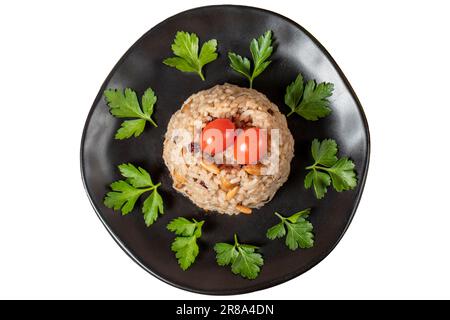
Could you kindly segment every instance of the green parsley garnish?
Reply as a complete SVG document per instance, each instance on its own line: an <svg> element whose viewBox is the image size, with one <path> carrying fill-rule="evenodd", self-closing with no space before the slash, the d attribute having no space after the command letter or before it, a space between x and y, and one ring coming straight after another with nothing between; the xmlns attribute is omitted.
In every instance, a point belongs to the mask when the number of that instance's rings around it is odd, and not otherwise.
<svg viewBox="0 0 450 320"><path fill-rule="evenodd" d="M218 55L216 52L217 46L217 41L214 39L208 41L203 44L199 53L199 38L195 33L191 33L180 31L176 34L174 42L171 47L175 57L168 58L163 61L163 63L184 72L193 72L198 74L202 80L205 80L202 70L203 66L217 59Z"/></svg>
<svg viewBox="0 0 450 320"><path fill-rule="evenodd" d="M253 80L265 70L269 65L271 61L267 61L270 57L273 51L272 42L272 31L268 29L263 36L262 34L258 39L253 39L250 44L250 50L252 55L253 63L253 71L251 71L251 65L249 60L247 57L243 57L233 52L229 52L228 55L230 62L230 66L237 72L243 75L249 79L250 84L250 88L252 88Z"/></svg>
<svg viewBox="0 0 450 320"><path fill-rule="evenodd" d="M110 185L112 190L106 194L104 201L106 207L121 211L123 216L130 213L133 209L138 198L144 193L152 191L151 193L144 202L142 207L142 211L146 225L149 226L155 222L158 217L158 214L164 214L163 202L162 198L158 192L158 188L161 183L154 184L148 172L140 167L136 167L131 164L122 164L118 166L122 176L127 179L114 182Z"/></svg>
<svg viewBox="0 0 450 320"><path fill-rule="evenodd" d="M239 244L236 233L234 236L234 244L222 243L217 243L214 247L216 254L216 260L219 266L231 265L231 270L233 274L238 274L247 279L255 279L259 274L261 266L263 266L264 262L262 255L256 251L259 247L245 244Z"/></svg>
<svg viewBox="0 0 450 320"><path fill-rule="evenodd" d="M322 199L327 191L327 187L332 183L335 190L339 192L354 189L357 184L356 174L354 170L355 165L351 160L346 157L338 159L337 156L338 147L335 141L331 139L326 139L321 142L318 141L318 139L314 139L311 148L312 156L315 161L313 165L306 167L307 170L311 170L306 176L304 182L305 188L308 189L313 186L317 199Z"/></svg>
<svg viewBox="0 0 450 320"><path fill-rule="evenodd" d="M176 253L176 257L181 268L181 269L186 270L190 267L195 260L199 252L199 248L197 244L197 239L201 237L202 234L201 229L205 221L197 221L194 219L191 221L183 217L180 217L173 220L167 225L167 229L175 233L179 237L176 237L172 244L171 249Z"/></svg>
<svg viewBox="0 0 450 320"><path fill-rule="evenodd" d="M292 111L287 115L289 116L294 113L296 113L306 119L309 120L315 121L321 118L325 117L331 113L329 98L332 94L334 88L334 84L323 82L318 84L313 80L309 80L305 86L302 74L299 74L294 82L291 83L286 89L285 100L285 104L289 106Z"/></svg>
<svg viewBox="0 0 450 320"><path fill-rule="evenodd" d="M288 217L284 217L275 211L275 215L280 218L281 222L272 227L268 229L266 234L267 238L273 240L277 238L280 238L286 235L286 228L287 230L287 234L285 242L289 249L294 250L298 248L309 248L313 247L314 243L313 226L310 222L306 220L310 213L310 209L306 209L292 215Z"/></svg>
<svg viewBox="0 0 450 320"><path fill-rule="evenodd" d="M121 126L116 133L115 138L120 140L128 138L132 136L137 137L143 132L147 121L151 123L155 128L157 125L151 117L152 116L157 98L151 88L147 89L142 97L142 108L140 107L138 99L135 92L127 87L124 91L120 90L109 89L105 90L104 94L112 115L118 118L137 118L132 120L126 120L122 122Z"/></svg>

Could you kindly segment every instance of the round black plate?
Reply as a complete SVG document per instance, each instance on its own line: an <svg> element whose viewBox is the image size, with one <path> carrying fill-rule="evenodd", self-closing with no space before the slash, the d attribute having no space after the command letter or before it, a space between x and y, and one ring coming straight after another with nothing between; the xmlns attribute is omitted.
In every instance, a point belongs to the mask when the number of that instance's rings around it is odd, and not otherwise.
<svg viewBox="0 0 450 320"><path fill-rule="evenodd" d="M123 250L144 269L160 279L179 288L206 294L239 294L270 287L300 275L324 259L336 245L350 224L361 196L368 168L369 156L369 130L361 105L341 70L320 43L298 24L278 14L261 9L239 6L209 6L183 12L164 21L153 28L134 44L119 61L103 84L88 116L81 143L81 165L82 177L90 200L101 221ZM269 29L273 31L276 46L271 65L254 81L254 88L264 93L286 113L288 109L283 102L285 88L301 72L305 78L335 83L335 91L332 97L333 114L316 122L307 121L297 116L290 117L288 123L295 140L295 154L289 179L272 201L251 215L230 216L204 213L187 199L174 191L171 186L171 179L162 160L162 146L167 124L171 116L192 93L226 82L248 87L247 81L230 69L227 54L229 50L249 57L249 44L252 38L259 36ZM136 164L149 170L154 180L162 182L162 193L167 211L149 229L145 226L138 202L134 211L126 216L105 207L102 201L110 183L121 178L116 165L128 162ZM338 193L330 189L324 199L316 201L312 190L304 190L305 167L311 163L310 144L314 138L333 138L338 142L340 154L351 157L355 161L359 182L355 190ZM147 87L153 87L158 97L155 115L159 128L148 126L140 137L121 141L113 139L121 121L110 115L102 94L106 88L121 88L132 87L140 96ZM178 30L196 32L202 42L215 38L218 42L219 59L205 67L206 81L202 81L197 75L184 73L164 65L161 60L172 55L170 46ZM242 242L260 246L265 262L259 277L251 281L232 274L229 267L219 267L216 263L213 247L216 242L231 242L235 232ZM308 207L312 208L311 221L314 225L315 245L313 249L289 251L282 240L269 241L265 236L266 229L278 222L274 210L287 215ZM170 247L174 235L165 229L169 221L178 216L193 217L206 220L200 244L201 250L196 262L186 271L181 270Z"/></svg>

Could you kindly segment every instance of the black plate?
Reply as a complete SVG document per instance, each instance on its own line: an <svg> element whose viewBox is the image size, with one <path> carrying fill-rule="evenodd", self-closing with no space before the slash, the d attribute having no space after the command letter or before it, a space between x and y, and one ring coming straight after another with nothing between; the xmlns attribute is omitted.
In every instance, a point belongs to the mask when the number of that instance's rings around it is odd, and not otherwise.
<svg viewBox="0 0 450 320"><path fill-rule="evenodd" d="M206 294L239 294L270 287L296 277L314 266L327 256L337 244L350 224L362 194L369 163L369 130L361 105L347 80L333 59L314 37L296 23L275 13L260 9L240 6L209 6L183 12L164 21L149 31L131 47L114 68L103 84L88 116L81 143L81 165L82 177L90 200L101 221L122 249L143 268L160 279L179 288ZM254 87L265 94L286 114L288 110L283 101L285 89L300 71L308 79L335 83L335 90L332 100L333 114L316 122L309 122L297 116L290 117L288 123L295 140L295 154L289 179L271 202L251 215L230 216L214 214L206 215L186 198L175 192L171 186L171 179L162 160L162 146L167 124L171 116L192 93L226 82L247 87L248 82L230 69L226 54L229 50L249 56L249 41L269 29L274 32L276 48L271 66L255 80ZM135 211L126 216L104 207L102 201L110 183L120 177L116 166L126 162L136 163L149 170L154 180L162 182L162 193L166 206L166 212L150 229L145 226L138 201ZM332 138L338 141L341 155L350 156L355 161L359 182L356 190L338 193L330 189L323 200L316 200L311 190L304 190L305 166L311 163L310 144L314 138ZM154 89L158 97L155 116L159 128L148 127L140 137L119 141L112 138L121 121L110 115L102 95L106 88L134 88L140 96L149 85ZM214 38L219 42L219 59L205 67L206 81L202 82L197 75L184 73L164 65L161 60L172 55L170 45L178 29L197 33L201 42ZM217 267L213 250L214 243L232 241L233 233L238 233L241 242L259 245L264 256L265 263L258 278L251 281L232 274L229 267ZM314 225L315 245L313 249L292 251L286 248L283 240L271 241L265 238L265 231L278 221L272 213L276 210L286 215L308 207L312 208L311 220ZM168 222L179 215L206 220L200 253L194 265L187 271L182 271L169 247L174 236L165 229Z"/></svg>

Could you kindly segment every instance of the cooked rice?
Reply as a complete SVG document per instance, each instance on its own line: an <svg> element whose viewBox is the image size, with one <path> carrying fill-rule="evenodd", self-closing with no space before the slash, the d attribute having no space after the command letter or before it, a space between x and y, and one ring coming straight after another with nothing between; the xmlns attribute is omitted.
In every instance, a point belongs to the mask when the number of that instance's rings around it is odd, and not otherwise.
<svg viewBox="0 0 450 320"><path fill-rule="evenodd" d="M173 187L193 201L198 206L207 211L215 211L228 214L238 214L244 212L243 208L259 208L272 199L276 192L287 180L290 170L290 163L293 157L294 147L293 138L288 128L285 116L281 113L276 105L269 101L267 97L254 89L243 88L225 83L194 94L187 99L180 110L171 117L165 137L163 155L164 160L173 178ZM279 154L272 153L279 158L278 169L274 174L264 175L249 174L242 165L212 165L220 170L208 170L206 166L200 164L197 158L200 153L198 145L194 144L194 131L198 134L204 126L215 118L229 118L239 125L256 127L269 130L279 128ZM180 128L188 131L187 137L180 139L177 132ZM273 161L269 159L262 159L263 167L270 166ZM201 126L195 127L195 120L201 120Z"/></svg>

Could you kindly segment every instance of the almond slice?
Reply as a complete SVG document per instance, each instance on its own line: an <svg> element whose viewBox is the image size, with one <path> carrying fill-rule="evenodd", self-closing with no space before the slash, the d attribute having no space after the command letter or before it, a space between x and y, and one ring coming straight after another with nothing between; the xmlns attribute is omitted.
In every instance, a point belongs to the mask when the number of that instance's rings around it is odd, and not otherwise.
<svg viewBox="0 0 450 320"><path fill-rule="evenodd" d="M174 174L173 174L175 181L179 184L185 184L187 182L186 178L175 171L174 170Z"/></svg>
<svg viewBox="0 0 450 320"><path fill-rule="evenodd" d="M189 101L189 102L183 105L182 110L181 108L182 113L186 113L190 111L191 101Z"/></svg>
<svg viewBox="0 0 450 320"><path fill-rule="evenodd" d="M235 187L235 184L234 184L229 181L224 177L221 177L221 181L220 188L224 191L229 191Z"/></svg>
<svg viewBox="0 0 450 320"><path fill-rule="evenodd" d="M210 172L215 173L213 174L218 174L220 173L220 169L213 163L206 163L205 161L201 161L200 164L203 168Z"/></svg>
<svg viewBox="0 0 450 320"><path fill-rule="evenodd" d="M238 211L244 214L250 214L252 213L252 209L242 205L237 205L236 208Z"/></svg>
<svg viewBox="0 0 450 320"><path fill-rule="evenodd" d="M261 164L257 164L253 165L248 165L244 166L243 170L249 174L253 175L257 175L257 176L261 175Z"/></svg>
<svg viewBox="0 0 450 320"><path fill-rule="evenodd" d="M228 200L228 201L234 198L234 197L237 193L239 191L239 187L237 186L234 187L234 188L229 191L228 192L226 195L226 200Z"/></svg>

